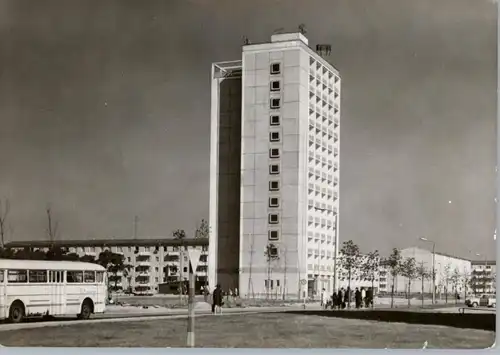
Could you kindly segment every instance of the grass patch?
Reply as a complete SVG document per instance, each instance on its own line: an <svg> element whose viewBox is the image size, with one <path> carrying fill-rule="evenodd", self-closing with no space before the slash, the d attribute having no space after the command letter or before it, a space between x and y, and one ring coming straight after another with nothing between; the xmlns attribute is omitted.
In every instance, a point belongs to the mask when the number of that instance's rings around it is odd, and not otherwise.
<svg viewBox="0 0 500 355"><path fill-rule="evenodd" d="M196 319L196 347L292 348L422 348L424 342L428 341L428 348L486 348L494 343L496 333L480 330L460 329L449 327L380 322L352 319L343 319L306 315L270 313L272 314L254 314L223 316L207 316ZM185 319L166 319L164 320L137 321L110 323L92 323L65 326L18 330L0 332L0 345L9 346L85 347L185 347L187 322Z"/></svg>

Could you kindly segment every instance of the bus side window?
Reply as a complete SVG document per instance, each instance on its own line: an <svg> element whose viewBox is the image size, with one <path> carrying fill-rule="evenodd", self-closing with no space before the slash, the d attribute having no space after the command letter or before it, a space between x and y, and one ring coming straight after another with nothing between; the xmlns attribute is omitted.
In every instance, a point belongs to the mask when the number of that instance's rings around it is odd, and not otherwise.
<svg viewBox="0 0 500 355"><path fill-rule="evenodd" d="M5 270L1 269L0 270L0 283L4 283L5 279Z"/></svg>
<svg viewBox="0 0 500 355"><path fill-rule="evenodd" d="M8 274L7 279L8 283L27 283L27 278L28 274L27 270L8 270Z"/></svg>
<svg viewBox="0 0 500 355"><path fill-rule="evenodd" d="M83 271L67 271L67 275L66 278L67 283L83 283Z"/></svg>
<svg viewBox="0 0 500 355"><path fill-rule="evenodd" d="M99 283L103 283L104 279L104 273L101 271L97 271L97 282Z"/></svg>
<svg viewBox="0 0 500 355"><path fill-rule="evenodd" d="M96 281L96 276L95 271L85 271L84 274L84 282L87 283L95 283Z"/></svg>

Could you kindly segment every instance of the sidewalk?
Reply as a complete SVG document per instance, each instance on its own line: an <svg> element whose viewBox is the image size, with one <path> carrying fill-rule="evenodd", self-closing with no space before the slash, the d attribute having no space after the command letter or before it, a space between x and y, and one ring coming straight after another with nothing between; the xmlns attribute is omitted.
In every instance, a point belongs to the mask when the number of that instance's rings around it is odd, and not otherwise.
<svg viewBox="0 0 500 355"><path fill-rule="evenodd" d="M187 308L175 308L175 309L164 307L150 307L146 308L127 305L123 306L113 305L107 305L105 311L104 316L151 315L178 315L187 314L188 310ZM256 306L243 307L223 308L223 313L255 312L281 311L297 309L303 309L303 304L298 303L287 306L276 306L254 307ZM196 302L195 307L195 313L211 313L211 305L205 302ZM307 310L320 310L321 308L319 303L308 303L306 307Z"/></svg>

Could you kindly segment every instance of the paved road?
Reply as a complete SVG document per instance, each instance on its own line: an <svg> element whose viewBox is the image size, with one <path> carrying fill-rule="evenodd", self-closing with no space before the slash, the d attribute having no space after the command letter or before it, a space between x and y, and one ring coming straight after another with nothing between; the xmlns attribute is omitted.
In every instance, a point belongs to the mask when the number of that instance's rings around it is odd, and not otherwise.
<svg viewBox="0 0 500 355"><path fill-rule="evenodd" d="M57 318L54 320L48 321L34 320L17 324L0 324L0 331L4 331L45 327L49 327L66 325L87 324L109 322L135 321L161 319L175 319L187 317L187 309L180 309L176 310L171 310L167 312L122 312L124 313L114 312L94 315L90 320L78 320L75 318ZM282 312L286 310L299 309L296 307L251 307L247 308L234 308L224 309L222 316L227 315L238 315L256 313L265 313ZM210 310L202 309L194 311L197 317L204 316L213 316ZM308 309L317 309L314 307L308 307Z"/></svg>
<svg viewBox="0 0 500 355"><path fill-rule="evenodd" d="M75 318L58 318L48 321L34 320L19 324L0 324L0 331L35 328L50 326L55 326L79 324L86 324L106 322L136 321L158 319L174 319L187 317L187 309L145 308L109 306L104 314L93 315L91 319L82 321ZM237 308L225 308L222 315L239 315L253 313L266 313L290 311L303 309L301 304L287 307L259 307ZM429 312L458 313L460 307L444 307L446 308L420 309L420 311ZM196 311L196 316L211 316L211 312L208 304L200 304ZM496 311L495 309L481 308L466 309L466 313L491 313ZM321 310L319 304L308 304L306 310ZM404 311L409 309L397 308L392 311ZM376 307L376 309L385 309L385 307Z"/></svg>

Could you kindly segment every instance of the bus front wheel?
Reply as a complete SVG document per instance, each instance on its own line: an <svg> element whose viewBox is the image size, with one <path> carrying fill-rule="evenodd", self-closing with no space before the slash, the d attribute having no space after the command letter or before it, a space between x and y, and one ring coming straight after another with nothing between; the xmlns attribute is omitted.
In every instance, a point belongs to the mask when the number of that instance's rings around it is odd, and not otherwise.
<svg viewBox="0 0 500 355"><path fill-rule="evenodd" d="M25 309L23 303L19 301L15 301L11 306L9 312L9 321L12 323L19 323L23 321L25 314Z"/></svg>
<svg viewBox="0 0 500 355"><path fill-rule="evenodd" d="M89 319L92 312L92 304L90 300L85 300L82 305L81 309L81 313L78 315L78 319L82 319L83 320Z"/></svg>

